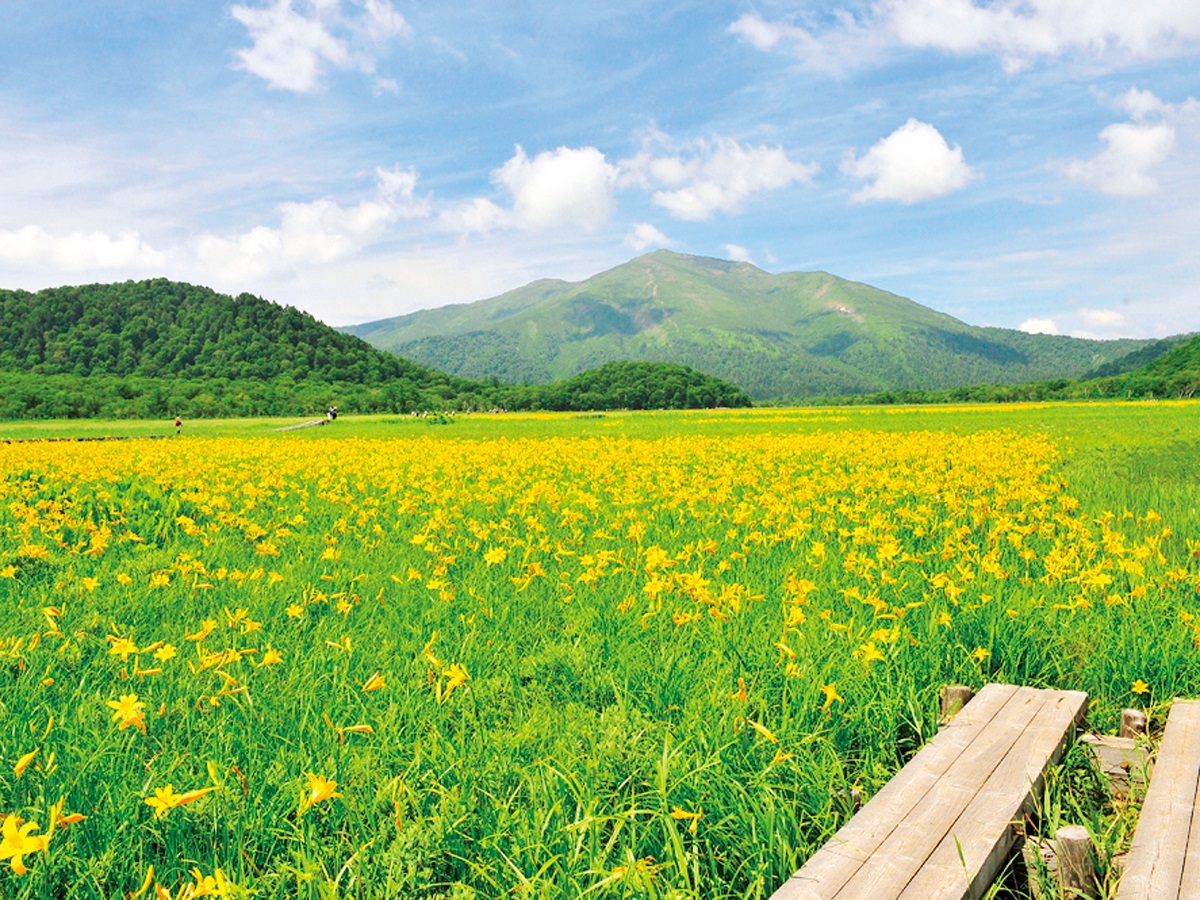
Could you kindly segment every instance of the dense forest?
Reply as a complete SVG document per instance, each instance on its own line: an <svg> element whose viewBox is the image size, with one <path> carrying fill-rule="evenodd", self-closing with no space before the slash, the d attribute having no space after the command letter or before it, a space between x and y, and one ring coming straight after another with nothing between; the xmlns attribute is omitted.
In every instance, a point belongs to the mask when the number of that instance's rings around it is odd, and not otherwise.
<svg viewBox="0 0 1200 900"><path fill-rule="evenodd" d="M1162 351L1160 345L1130 354L1135 360L1151 356L1151 361L1133 368L1118 361L1111 366L1122 374L1080 379L1059 379L1029 382L1016 385L980 385L937 391L902 390L850 396L832 396L806 401L822 405L947 403L952 402L1032 402L1057 400L1132 399L1158 399L1191 398L1200 394L1200 335L1185 340L1167 339L1157 344L1166 344L1173 349L1155 356L1154 350Z"/></svg>
<svg viewBox="0 0 1200 900"><path fill-rule="evenodd" d="M150 281L57 288L38 292L0 291L0 418L148 418L181 415L189 418L320 413L331 404L351 413L402 413L424 410L669 408L749 404L748 398L735 387L686 367L661 363L619 364L551 385L512 385L453 377L374 348L358 338L334 330L305 313L245 293L235 298L204 288L157 278Z"/></svg>

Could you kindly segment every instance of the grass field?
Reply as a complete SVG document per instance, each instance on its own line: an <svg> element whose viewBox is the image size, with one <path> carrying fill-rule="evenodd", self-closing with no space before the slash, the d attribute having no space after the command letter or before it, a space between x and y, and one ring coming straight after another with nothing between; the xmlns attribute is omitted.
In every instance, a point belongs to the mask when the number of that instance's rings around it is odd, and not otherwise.
<svg viewBox="0 0 1200 900"><path fill-rule="evenodd" d="M843 822L838 788L873 793L934 730L939 687L997 680L1090 691L1092 725L1111 732L1122 706L1144 706L1157 718L1173 695L1200 696L1198 404L1138 404L340 419L331 426L278 433L285 421L186 422L182 438L81 442L57 438L171 435L170 423L0 423L0 679L0 813L5 819L0 897L239 896L268 897L765 897ZM1099 800L1076 753L1047 790L1045 820L1081 816L1110 851L1127 839L1129 815Z"/></svg>

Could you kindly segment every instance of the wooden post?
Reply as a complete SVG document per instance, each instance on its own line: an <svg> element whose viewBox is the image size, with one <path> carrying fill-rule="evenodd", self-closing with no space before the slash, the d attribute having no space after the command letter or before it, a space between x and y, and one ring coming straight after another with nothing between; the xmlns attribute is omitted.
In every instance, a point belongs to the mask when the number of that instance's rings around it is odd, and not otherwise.
<svg viewBox="0 0 1200 900"><path fill-rule="evenodd" d="M1037 900L1047 900L1051 897L1060 897L1066 900L1083 900L1097 896L1094 862L1094 847L1086 829L1081 826L1064 826L1057 831L1053 840L1036 841L1031 838L1026 840L1022 850L1032 896Z"/></svg>
<svg viewBox="0 0 1200 900"><path fill-rule="evenodd" d="M944 724L952 719L974 696L974 692L970 687L962 685L947 685L942 690L940 700L940 709L939 724Z"/></svg>
<svg viewBox="0 0 1200 900"><path fill-rule="evenodd" d="M840 810L844 814L849 817L855 814L862 807L862 795L860 790L856 788L836 789L832 794L835 804Z"/></svg>
<svg viewBox="0 0 1200 900"><path fill-rule="evenodd" d="M1122 711L1119 736L1129 738L1147 735L1147 718L1144 712L1134 709L1126 709Z"/></svg>
<svg viewBox="0 0 1200 900"><path fill-rule="evenodd" d="M1064 897L1090 898L1095 896L1095 888L1094 845L1085 827L1074 825L1061 827L1055 834L1054 843L1060 881Z"/></svg>

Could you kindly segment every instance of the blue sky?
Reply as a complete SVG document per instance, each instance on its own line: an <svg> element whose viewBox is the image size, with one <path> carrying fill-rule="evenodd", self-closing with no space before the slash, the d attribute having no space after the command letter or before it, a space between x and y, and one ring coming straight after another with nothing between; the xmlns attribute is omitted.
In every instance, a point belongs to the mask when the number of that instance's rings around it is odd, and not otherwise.
<svg viewBox="0 0 1200 900"><path fill-rule="evenodd" d="M446 3L423 0L243 0L239 3L8 0L0 37L0 287L23 288L165 276L296 305L333 324L349 324L494 295L541 277L578 280L656 248L751 261L771 272L820 269L899 293L969 322L1101 337L1162 335L1200 329L1200 4L1192 0L879 0L873 3L611 1L595 8L536 0Z"/></svg>

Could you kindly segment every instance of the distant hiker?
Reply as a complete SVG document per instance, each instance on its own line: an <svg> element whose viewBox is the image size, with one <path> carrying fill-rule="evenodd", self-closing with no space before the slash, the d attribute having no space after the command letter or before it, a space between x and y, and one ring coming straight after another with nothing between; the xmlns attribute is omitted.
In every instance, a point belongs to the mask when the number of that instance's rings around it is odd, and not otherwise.
<svg viewBox="0 0 1200 900"><path fill-rule="evenodd" d="M177 436L181 434L182 420L178 415L175 419L175 423L176 431Z"/></svg>

